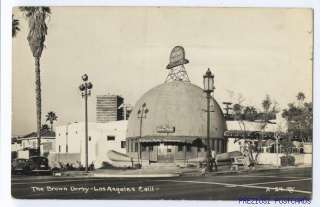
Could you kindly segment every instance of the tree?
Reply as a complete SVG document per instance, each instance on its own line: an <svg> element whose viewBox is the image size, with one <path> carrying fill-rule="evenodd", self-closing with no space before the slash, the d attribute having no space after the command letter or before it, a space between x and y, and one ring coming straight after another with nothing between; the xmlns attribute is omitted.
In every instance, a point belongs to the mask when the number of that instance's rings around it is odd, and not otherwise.
<svg viewBox="0 0 320 207"><path fill-rule="evenodd" d="M246 106L243 110L243 115L245 120L251 121L255 121L257 117L258 113L256 108L253 106Z"/></svg>
<svg viewBox="0 0 320 207"><path fill-rule="evenodd" d="M267 114L269 111L272 103L269 95L266 95L266 97L262 102L262 107L265 114Z"/></svg>
<svg viewBox="0 0 320 207"><path fill-rule="evenodd" d="M243 105L242 107L241 102L237 102L239 103L234 104L232 108L233 112L234 120L238 121L239 127L241 132L242 131L243 131L242 138L242 139L245 139L246 137L246 127L244 122L243 111ZM234 143L240 140L241 138L237 138L239 139L235 139Z"/></svg>
<svg viewBox="0 0 320 207"><path fill-rule="evenodd" d="M295 103L290 103L288 104L288 108L283 110L282 113L282 117L286 119L288 124L288 131L295 137L299 137L300 139L310 141L312 138L312 131L313 111L313 107L312 102L304 102L305 98L304 94L300 91L296 97L298 102L297 106Z"/></svg>
<svg viewBox="0 0 320 207"><path fill-rule="evenodd" d="M263 99L261 104L262 106L262 124L260 129L261 131L258 141L257 149L257 153L255 157L255 159L256 161L258 157L261 152L262 146L262 141L265 136L265 130L268 124L269 122L270 124L270 120L274 119L276 114L279 112L278 105L276 101L272 101L269 95L266 95L265 99Z"/></svg>
<svg viewBox="0 0 320 207"><path fill-rule="evenodd" d="M305 96L303 92L299 92L296 97L298 101L300 106L302 106L303 103L305 99Z"/></svg>
<svg viewBox="0 0 320 207"><path fill-rule="evenodd" d="M47 124L43 124L41 128L41 130L42 132L47 131L49 131L49 126Z"/></svg>
<svg viewBox="0 0 320 207"><path fill-rule="evenodd" d="M53 122L56 121L57 121L58 116L56 116L56 114L52 111L50 111L46 116L46 122L48 122L49 120L50 126L51 131L53 131Z"/></svg>
<svg viewBox="0 0 320 207"><path fill-rule="evenodd" d="M232 110L233 108L233 113L235 121L236 120L241 120L242 118L242 114L243 106L238 103L236 103L235 105L234 103Z"/></svg>
<svg viewBox="0 0 320 207"><path fill-rule="evenodd" d="M262 119L263 123L261 130L262 129L264 132L265 128L270 121L270 120L275 118L275 116L279 111L278 107L278 103L275 101L272 102L272 101L269 95L266 95L266 98L262 101L263 115L262 113L263 117L262 115L263 121Z"/></svg>
<svg viewBox="0 0 320 207"><path fill-rule="evenodd" d="M16 20L13 14L12 16L12 37L16 37L18 31L20 31L19 22L19 21L17 18Z"/></svg>
<svg viewBox="0 0 320 207"><path fill-rule="evenodd" d="M27 37L28 42L35 61L35 77L36 105L37 127L38 152L40 156L41 132L40 134L41 128L41 90L40 67L40 60L44 46L45 39L47 34L47 29L48 31L46 20L50 15L51 11L49 7L20 7L20 9L24 14L28 21L29 31Z"/></svg>

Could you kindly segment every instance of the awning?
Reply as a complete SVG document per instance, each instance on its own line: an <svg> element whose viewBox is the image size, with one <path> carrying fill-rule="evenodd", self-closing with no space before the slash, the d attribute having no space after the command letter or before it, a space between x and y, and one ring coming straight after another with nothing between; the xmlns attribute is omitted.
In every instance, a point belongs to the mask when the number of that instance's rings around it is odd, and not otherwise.
<svg viewBox="0 0 320 207"><path fill-rule="evenodd" d="M184 139L176 139L160 138L141 138L139 141L142 143L159 143L163 142L170 143L186 143L190 144L194 141L189 139L182 140Z"/></svg>
<svg viewBox="0 0 320 207"><path fill-rule="evenodd" d="M133 137L127 139L131 140L135 140L138 141L142 143L184 143L193 144L195 140L199 139L204 141L206 138L207 137L185 136L145 136L141 138L137 137ZM224 138L212 138L213 139L217 139L221 140L222 139L224 140Z"/></svg>

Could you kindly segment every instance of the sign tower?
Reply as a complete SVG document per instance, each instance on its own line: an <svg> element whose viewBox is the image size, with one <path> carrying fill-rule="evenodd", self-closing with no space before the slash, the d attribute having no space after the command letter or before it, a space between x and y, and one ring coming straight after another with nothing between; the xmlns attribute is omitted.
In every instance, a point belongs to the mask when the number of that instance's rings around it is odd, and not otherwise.
<svg viewBox="0 0 320 207"><path fill-rule="evenodd" d="M190 81L184 66L186 64L190 61L185 58L185 51L183 47L181 46L175 46L172 50L170 54L169 63L166 68L169 70L169 73L167 77L165 82L174 81L183 81L190 82Z"/></svg>

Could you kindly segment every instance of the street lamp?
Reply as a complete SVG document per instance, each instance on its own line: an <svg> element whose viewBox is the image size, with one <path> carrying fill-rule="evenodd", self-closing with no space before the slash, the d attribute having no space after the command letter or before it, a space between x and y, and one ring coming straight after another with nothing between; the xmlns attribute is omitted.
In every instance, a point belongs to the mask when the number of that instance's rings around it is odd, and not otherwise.
<svg viewBox="0 0 320 207"><path fill-rule="evenodd" d="M210 104L211 94L214 90L215 89L214 84L214 76L210 70L209 67L208 69L204 76L203 77L204 90L203 91L207 94L206 99L207 97L207 111L206 109L207 115L207 141L206 139L207 151L206 155L207 161L207 169L210 173L212 171L211 152L211 148L209 140L210 138Z"/></svg>
<svg viewBox="0 0 320 207"><path fill-rule="evenodd" d="M143 118L146 118L146 114L150 111L146 108L146 103L143 103L141 107L139 109L137 113L137 116L140 120L140 137L138 141L138 161L140 165L141 154L141 150L140 141L142 137L142 122Z"/></svg>
<svg viewBox="0 0 320 207"><path fill-rule="evenodd" d="M88 172L88 111L87 102L88 96L92 95L91 94L91 90L93 86L91 82L88 82L88 75L86 74L85 73L82 77L83 83L79 86L79 90L81 91L82 98L86 99L85 100L85 171Z"/></svg>
<svg viewBox="0 0 320 207"><path fill-rule="evenodd" d="M68 137L69 133L68 128L69 130L69 124L70 126L71 122L68 122L66 126L66 153L68 153Z"/></svg>

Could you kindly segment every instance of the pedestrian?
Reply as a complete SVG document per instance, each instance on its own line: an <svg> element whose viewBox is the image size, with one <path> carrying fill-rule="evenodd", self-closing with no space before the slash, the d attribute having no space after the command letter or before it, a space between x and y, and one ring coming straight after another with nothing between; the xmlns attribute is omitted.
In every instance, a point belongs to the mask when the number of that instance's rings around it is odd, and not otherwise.
<svg viewBox="0 0 320 207"><path fill-rule="evenodd" d="M91 163L89 169L90 167L90 171L92 171L96 168L94 168L94 163L93 162Z"/></svg>
<svg viewBox="0 0 320 207"><path fill-rule="evenodd" d="M206 174L206 167L203 167L201 170L201 176L205 176Z"/></svg>
<svg viewBox="0 0 320 207"><path fill-rule="evenodd" d="M217 158L215 150L212 150L211 152L211 156L212 160L211 158L212 162L210 163L214 163L215 167L215 171L218 171L217 162Z"/></svg>

